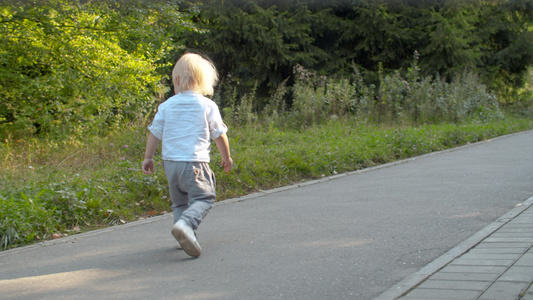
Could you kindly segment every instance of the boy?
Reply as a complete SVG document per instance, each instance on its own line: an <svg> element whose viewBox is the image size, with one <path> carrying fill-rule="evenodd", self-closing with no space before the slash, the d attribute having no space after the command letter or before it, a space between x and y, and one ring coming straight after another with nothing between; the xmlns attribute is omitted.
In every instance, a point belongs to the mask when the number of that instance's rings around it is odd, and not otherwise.
<svg viewBox="0 0 533 300"><path fill-rule="evenodd" d="M200 257L201 249L194 232L210 210L216 199L215 186L215 177L208 164L210 160L210 139L214 140L222 159L221 165L226 173L230 171L233 163L226 134L227 128L223 122L217 104L204 96L213 95L213 88L219 79L214 65L209 61L197 54L187 53L180 58L173 69L172 76L175 94L160 105L152 123L148 128L150 132L148 137L142 171L147 174L152 174L154 170L153 156L160 140L162 140L162 148L163 166L167 177L174 216L174 225L171 232L185 252L192 257Z"/></svg>

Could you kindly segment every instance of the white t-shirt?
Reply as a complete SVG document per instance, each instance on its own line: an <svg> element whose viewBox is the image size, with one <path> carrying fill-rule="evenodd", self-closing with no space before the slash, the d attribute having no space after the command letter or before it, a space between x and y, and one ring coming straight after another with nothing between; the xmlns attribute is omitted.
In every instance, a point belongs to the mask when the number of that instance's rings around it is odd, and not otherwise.
<svg viewBox="0 0 533 300"><path fill-rule="evenodd" d="M209 162L211 145L210 138L214 140L227 132L227 128L222 119L218 107L214 101L192 91L184 91L168 99L160 105L152 123L148 128L155 137L162 141L162 160L196 162Z"/></svg>

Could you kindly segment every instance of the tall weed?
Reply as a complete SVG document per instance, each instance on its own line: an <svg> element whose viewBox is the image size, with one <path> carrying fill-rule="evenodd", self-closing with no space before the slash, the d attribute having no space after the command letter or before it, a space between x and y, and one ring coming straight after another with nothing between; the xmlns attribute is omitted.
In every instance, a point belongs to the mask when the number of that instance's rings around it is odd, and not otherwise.
<svg viewBox="0 0 533 300"><path fill-rule="evenodd" d="M223 109L224 114L224 118L227 123L237 125L245 125L254 123L258 119L254 108L254 103L256 99L257 81L250 93L245 94L241 99L237 99L237 90L235 87L233 90L232 97L228 102L230 106Z"/></svg>
<svg viewBox="0 0 533 300"><path fill-rule="evenodd" d="M268 124L281 124L282 122L281 118L286 114L287 110L286 105L285 98L288 92L287 84L288 78L279 85L274 93L270 98L267 104L264 109L263 114L263 118L265 118Z"/></svg>
<svg viewBox="0 0 533 300"><path fill-rule="evenodd" d="M326 81L325 77L319 76L314 72L305 69L299 65L294 68L295 78L295 82L293 88L292 120L299 126L305 126L314 124L322 120L327 117L327 98L325 94L326 88Z"/></svg>
<svg viewBox="0 0 533 300"><path fill-rule="evenodd" d="M461 122L475 120L485 122L503 118L496 96L488 91L487 87L481 83L477 75L470 73L466 73L449 83L438 77L419 77L416 65L410 68L406 76L402 76L399 71L386 75L380 72L380 84L377 89L371 85L364 85L359 73L355 69L352 81L345 79L322 78L298 65L295 69L296 82L293 87L293 104L291 110L292 121L299 126L317 124L331 118L355 115L361 121L375 120L380 123L401 124L433 124L443 122Z"/></svg>

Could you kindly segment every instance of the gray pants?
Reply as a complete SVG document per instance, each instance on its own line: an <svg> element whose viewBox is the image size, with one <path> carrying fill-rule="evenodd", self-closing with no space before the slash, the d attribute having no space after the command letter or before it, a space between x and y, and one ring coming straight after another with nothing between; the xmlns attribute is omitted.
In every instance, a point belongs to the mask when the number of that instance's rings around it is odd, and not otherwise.
<svg viewBox="0 0 533 300"><path fill-rule="evenodd" d="M200 162L188 162L164 161L164 169L167 177L174 216L174 223L181 219L185 221L191 226L193 230L196 230L201 222L206 216L216 200L216 194L215 190L216 184L215 175L209 167L208 163Z"/></svg>

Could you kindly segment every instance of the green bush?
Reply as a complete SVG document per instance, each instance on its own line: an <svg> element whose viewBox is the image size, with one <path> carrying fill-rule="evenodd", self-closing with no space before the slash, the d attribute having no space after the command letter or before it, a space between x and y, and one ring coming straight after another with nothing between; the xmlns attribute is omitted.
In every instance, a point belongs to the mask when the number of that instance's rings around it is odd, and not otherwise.
<svg viewBox="0 0 533 300"><path fill-rule="evenodd" d="M169 18L175 27L172 31L179 32L181 27L176 26L184 20L179 13L172 11L172 5L156 5L141 8L137 5L121 10L112 4L87 2L79 5L53 1L35 5L18 4L9 6L0 6L0 97L0 135L28 136L34 134L55 136L61 138L71 135L82 136L88 132L104 132L125 122L142 121L153 112L157 100L156 96L166 91L161 82L164 77L157 71L166 64L158 63L173 49L179 47L160 26L162 19Z"/></svg>

